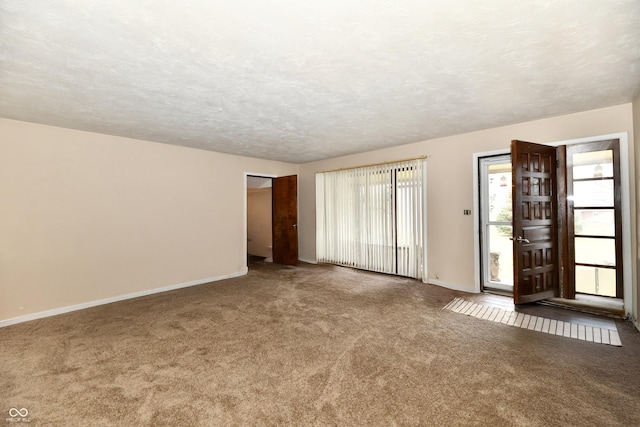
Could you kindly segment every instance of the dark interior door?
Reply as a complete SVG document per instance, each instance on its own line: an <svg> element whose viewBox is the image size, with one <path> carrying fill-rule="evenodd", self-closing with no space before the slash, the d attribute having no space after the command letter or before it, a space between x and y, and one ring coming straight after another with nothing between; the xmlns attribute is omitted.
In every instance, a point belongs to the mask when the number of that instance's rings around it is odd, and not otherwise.
<svg viewBox="0 0 640 427"><path fill-rule="evenodd" d="M558 236L558 210L556 193L557 183L556 148L548 146L519 141L512 141L511 148L512 161L513 245L514 273L514 303L518 304L531 302L559 295Z"/></svg>
<svg viewBox="0 0 640 427"><path fill-rule="evenodd" d="M297 175L274 178L272 181L272 223L273 245L273 262L288 265L297 265L298 261L298 242L297 219Z"/></svg>

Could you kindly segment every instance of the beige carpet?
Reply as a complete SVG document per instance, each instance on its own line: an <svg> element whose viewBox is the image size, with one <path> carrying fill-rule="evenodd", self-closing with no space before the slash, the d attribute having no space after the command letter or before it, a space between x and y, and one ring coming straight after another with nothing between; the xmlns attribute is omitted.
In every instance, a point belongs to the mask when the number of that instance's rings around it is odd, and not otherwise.
<svg viewBox="0 0 640 427"><path fill-rule="evenodd" d="M485 321L441 309L462 294L411 280L329 266L303 265L295 269L257 262L248 276L98 307L0 329L0 425L26 425L7 421L11 408L28 410L32 425L77 426L121 425L125 426L332 425L573 425L577 426L640 425L640 334L629 323L620 321L616 326L625 347L599 345Z"/></svg>

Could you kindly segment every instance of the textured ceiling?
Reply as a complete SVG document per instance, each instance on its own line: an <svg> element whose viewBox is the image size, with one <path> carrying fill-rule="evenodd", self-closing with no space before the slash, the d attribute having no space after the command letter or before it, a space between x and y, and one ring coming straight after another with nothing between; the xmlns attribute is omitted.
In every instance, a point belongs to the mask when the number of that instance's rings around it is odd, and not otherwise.
<svg viewBox="0 0 640 427"><path fill-rule="evenodd" d="M551 0L541 1L485 0L331 0L141 1L1 0L0 5L0 116L15 119L269 159L298 163L628 102L640 91L640 0Z"/></svg>

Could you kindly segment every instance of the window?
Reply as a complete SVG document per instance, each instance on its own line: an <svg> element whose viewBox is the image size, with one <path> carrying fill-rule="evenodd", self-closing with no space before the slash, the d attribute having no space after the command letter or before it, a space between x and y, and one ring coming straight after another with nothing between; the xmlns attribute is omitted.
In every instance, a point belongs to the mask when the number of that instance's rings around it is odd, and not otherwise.
<svg viewBox="0 0 640 427"><path fill-rule="evenodd" d="M569 237L570 259L574 273L573 281L575 293L622 298L623 294L621 261L622 261L619 157L618 141L604 141L595 143L583 144L568 147L567 155L568 165L567 169L569 202L569 211L574 214L569 216Z"/></svg>

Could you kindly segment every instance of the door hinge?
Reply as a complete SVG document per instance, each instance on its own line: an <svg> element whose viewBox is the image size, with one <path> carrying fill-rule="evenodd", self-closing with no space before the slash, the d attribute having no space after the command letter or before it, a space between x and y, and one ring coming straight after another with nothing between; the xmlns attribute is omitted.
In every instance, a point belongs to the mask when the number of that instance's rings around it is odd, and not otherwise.
<svg viewBox="0 0 640 427"><path fill-rule="evenodd" d="M559 168L560 166L560 161L556 159L556 168Z"/></svg>

